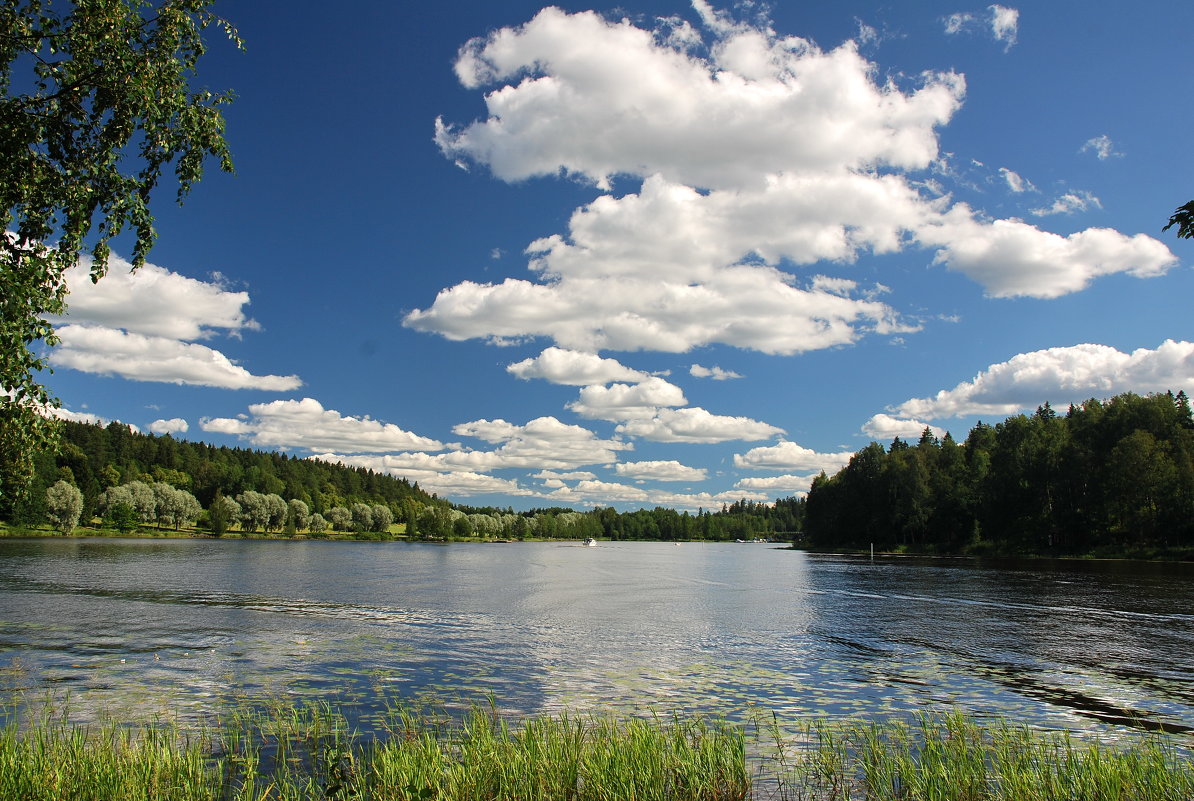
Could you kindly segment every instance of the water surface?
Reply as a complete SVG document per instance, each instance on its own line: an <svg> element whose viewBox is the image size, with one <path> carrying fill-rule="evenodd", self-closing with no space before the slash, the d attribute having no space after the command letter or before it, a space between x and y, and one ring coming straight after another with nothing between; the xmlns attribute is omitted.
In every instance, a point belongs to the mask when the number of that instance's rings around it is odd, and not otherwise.
<svg viewBox="0 0 1194 801"><path fill-rule="evenodd" d="M1190 565L1069 561L1018 563L815 556L762 544L603 543L595 549L559 543L422 545L389 543L108 539L0 540L0 680L10 689L68 691L76 712L208 714L234 702L271 696L320 697L372 720L385 697L466 703L491 696L509 713L582 710L709 712L739 718L759 709L784 715L881 716L954 706L982 716L994 713L1047 728L1194 728L1194 571Z"/></svg>

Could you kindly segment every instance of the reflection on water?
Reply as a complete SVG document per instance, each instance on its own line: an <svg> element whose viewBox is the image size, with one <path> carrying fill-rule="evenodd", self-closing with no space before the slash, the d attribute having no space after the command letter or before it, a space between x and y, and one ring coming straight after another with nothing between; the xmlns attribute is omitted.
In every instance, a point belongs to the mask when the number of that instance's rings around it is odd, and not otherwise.
<svg viewBox="0 0 1194 801"><path fill-rule="evenodd" d="M68 689L75 709L206 714L238 700L272 694L320 697L354 709L366 725L380 713L379 697L475 700L491 695L510 713L598 709L712 712L737 717L758 709L790 715L887 715L952 705L1051 727L1129 726L1183 732L1194 726L1194 604L1191 566L1080 562L984 563L968 560L870 560L812 556L762 545L609 543L593 548L557 544L451 545L251 541L57 540L0 541L0 679L13 689Z"/></svg>

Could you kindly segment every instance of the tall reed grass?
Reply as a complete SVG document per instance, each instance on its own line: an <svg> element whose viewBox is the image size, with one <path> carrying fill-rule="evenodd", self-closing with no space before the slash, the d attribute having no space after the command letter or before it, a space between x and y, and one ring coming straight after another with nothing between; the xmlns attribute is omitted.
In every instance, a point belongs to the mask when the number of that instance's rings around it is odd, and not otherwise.
<svg viewBox="0 0 1194 801"><path fill-rule="evenodd" d="M476 707L462 717L416 708L393 708L377 735L366 737L351 730L344 716L323 704L291 706L276 704L254 710L242 710L198 730L163 723L74 725L52 708L20 726L13 722L0 732L0 799L18 801L400 801L786 801L1184 801L1194 798L1194 773L1185 741L1157 734L1114 744L1063 733L1042 733L1000 722L986 723L955 713L925 715L913 722L804 721L787 728L776 718L744 727L698 717L625 718L560 714L513 722L487 707Z"/></svg>
<svg viewBox="0 0 1194 801"><path fill-rule="evenodd" d="M1190 750L1194 741L1169 735L1134 733L1116 743L1068 732L1043 732L999 720L982 723L960 712L922 714L913 722L807 721L787 733L775 718L761 729L770 747L756 774L756 783L773 788L770 797L791 801L1186 801L1194 800L1194 768Z"/></svg>

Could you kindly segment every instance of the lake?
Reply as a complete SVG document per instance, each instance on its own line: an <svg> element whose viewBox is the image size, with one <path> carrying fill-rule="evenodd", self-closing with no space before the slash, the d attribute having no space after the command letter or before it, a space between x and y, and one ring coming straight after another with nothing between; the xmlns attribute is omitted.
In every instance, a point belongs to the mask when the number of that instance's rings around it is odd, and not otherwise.
<svg viewBox="0 0 1194 801"><path fill-rule="evenodd" d="M69 694L72 712L84 718L103 710L138 718L161 712L197 718L247 700L273 696L326 699L368 727L388 698L468 703L492 697L503 710L517 714L560 711L707 712L739 719L759 710L787 717L817 715L878 717L955 706L980 716L998 715L1040 727L1124 731L1128 728L1194 729L1194 565L1123 562L876 559L814 555L766 544L605 543L589 548L563 543L451 544L123 539L0 540L0 681L7 691Z"/></svg>

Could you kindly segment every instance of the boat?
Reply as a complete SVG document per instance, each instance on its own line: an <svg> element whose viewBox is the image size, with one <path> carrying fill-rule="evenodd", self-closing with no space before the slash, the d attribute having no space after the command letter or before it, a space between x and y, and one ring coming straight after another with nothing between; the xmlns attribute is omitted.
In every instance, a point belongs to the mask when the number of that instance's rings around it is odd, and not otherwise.
<svg viewBox="0 0 1194 801"><path fill-rule="evenodd" d="M596 539L590 537L585 539L581 545L588 547L593 547L598 544Z"/></svg>

